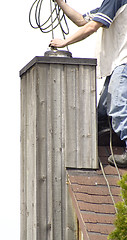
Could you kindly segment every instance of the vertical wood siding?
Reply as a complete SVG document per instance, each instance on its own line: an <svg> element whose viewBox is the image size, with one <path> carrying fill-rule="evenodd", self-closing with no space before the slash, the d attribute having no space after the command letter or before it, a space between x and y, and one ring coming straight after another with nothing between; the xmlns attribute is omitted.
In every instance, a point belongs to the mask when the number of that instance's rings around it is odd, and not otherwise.
<svg viewBox="0 0 127 240"><path fill-rule="evenodd" d="M68 192L66 168L97 168L97 148L96 125L96 85L95 81L96 73L95 66L82 65L60 64L58 59L58 63L37 63L25 72L21 77L21 240L77 240L77 227L75 223L76 219Z"/></svg>

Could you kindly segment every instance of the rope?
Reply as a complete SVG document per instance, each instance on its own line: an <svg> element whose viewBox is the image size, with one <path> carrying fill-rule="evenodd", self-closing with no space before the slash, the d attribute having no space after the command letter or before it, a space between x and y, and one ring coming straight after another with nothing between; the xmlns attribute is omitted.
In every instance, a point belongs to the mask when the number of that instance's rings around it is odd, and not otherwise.
<svg viewBox="0 0 127 240"><path fill-rule="evenodd" d="M121 176L118 168L115 160L112 146L112 130L111 125L109 117L108 119L110 130L110 149L113 160L114 164L118 174L119 180L121 180Z"/></svg>
<svg viewBox="0 0 127 240"><path fill-rule="evenodd" d="M54 39L54 35L53 26L53 18L51 14L51 18L52 28L52 39ZM50 1L50 12L52 13L53 12L52 8L52 4L51 0Z"/></svg>
<svg viewBox="0 0 127 240"><path fill-rule="evenodd" d="M101 166L102 173L107 184L108 190L113 203L116 213L117 214L118 213L117 209L115 205L115 203L111 190L110 186L105 173L104 170L103 166L99 157L100 168Z"/></svg>
<svg viewBox="0 0 127 240"><path fill-rule="evenodd" d="M113 151L112 142L112 130L110 120L108 117L108 121L110 129L110 149L114 164L118 174L119 180L121 180L121 176L115 160ZM117 214L118 213L115 202L113 197L109 183L105 173L104 170L102 163L99 157L100 168L101 166L102 173L107 184L108 190L114 206L116 213ZM122 199L123 201L123 198Z"/></svg>

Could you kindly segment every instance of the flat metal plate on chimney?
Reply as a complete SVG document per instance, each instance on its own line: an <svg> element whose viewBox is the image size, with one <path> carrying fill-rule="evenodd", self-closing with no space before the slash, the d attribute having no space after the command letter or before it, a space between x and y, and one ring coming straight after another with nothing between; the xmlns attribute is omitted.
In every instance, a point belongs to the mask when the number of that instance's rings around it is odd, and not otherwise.
<svg viewBox="0 0 127 240"><path fill-rule="evenodd" d="M72 57L72 53L68 51L62 50L48 50L50 51L46 51L44 54L44 56L53 57Z"/></svg>

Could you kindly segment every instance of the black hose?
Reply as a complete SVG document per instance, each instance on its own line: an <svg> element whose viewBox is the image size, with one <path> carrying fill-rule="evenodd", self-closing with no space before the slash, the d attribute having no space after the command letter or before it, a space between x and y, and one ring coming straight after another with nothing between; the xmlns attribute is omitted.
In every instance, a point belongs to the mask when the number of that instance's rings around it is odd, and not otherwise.
<svg viewBox="0 0 127 240"><path fill-rule="evenodd" d="M59 26L62 32L64 39L66 34L67 36L69 33L69 28L66 19L65 15L61 9L57 4L57 3L51 0L50 1L50 9L51 13L47 20L45 22L41 22L41 17L42 5L44 0L35 0L30 9L29 14L29 22L32 28L36 29L40 29L42 31L40 32L47 33L52 32L53 37L53 30ZM33 24L32 13L34 13L34 17L35 25ZM63 26L64 23L64 28ZM66 27L66 31L65 29ZM66 3L66 0L65 1Z"/></svg>

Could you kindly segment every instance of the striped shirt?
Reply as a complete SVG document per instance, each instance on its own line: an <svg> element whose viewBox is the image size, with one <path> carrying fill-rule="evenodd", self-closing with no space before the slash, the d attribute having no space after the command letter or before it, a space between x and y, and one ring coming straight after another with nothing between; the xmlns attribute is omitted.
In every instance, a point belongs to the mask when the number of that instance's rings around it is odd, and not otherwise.
<svg viewBox="0 0 127 240"><path fill-rule="evenodd" d="M111 74L115 67L125 63L127 63L127 0L104 0L101 5L100 8L96 8L96 9L91 11L88 13L83 15L85 19L87 22L91 20L103 23L103 27L100 32L100 39L98 43L97 49L98 49L97 57L98 61L98 73L99 77L102 77L107 76Z"/></svg>

